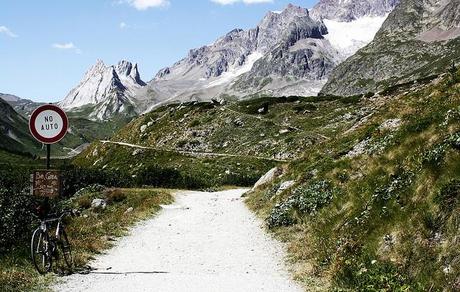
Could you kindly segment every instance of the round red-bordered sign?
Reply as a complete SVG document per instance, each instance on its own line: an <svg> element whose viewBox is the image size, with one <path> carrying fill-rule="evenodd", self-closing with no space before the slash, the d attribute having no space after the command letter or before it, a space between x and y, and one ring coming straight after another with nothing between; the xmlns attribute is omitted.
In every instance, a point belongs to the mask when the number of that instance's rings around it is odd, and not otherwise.
<svg viewBox="0 0 460 292"><path fill-rule="evenodd" d="M53 144L58 142L63 139L67 132L68 128L68 118L66 114L62 109L55 105L49 104L38 107L34 112L33 112L29 120L29 129L33 137L40 142L47 144Z"/></svg>

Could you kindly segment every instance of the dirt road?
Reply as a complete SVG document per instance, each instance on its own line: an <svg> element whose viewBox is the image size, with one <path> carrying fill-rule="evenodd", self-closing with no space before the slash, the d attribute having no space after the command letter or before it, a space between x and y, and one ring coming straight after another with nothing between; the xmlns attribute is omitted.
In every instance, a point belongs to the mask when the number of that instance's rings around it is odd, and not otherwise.
<svg viewBox="0 0 460 292"><path fill-rule="evenodd" d="M55 291L179 291L302 291L298 285L291 280L283 261L284 253L280 244L274 240L261 229L261 222L249 211L240 197L246 190L233 190L217 193L191 192L177 193L175 205L165 206L157 217L141 223L134 227L130 235L121 239L115 247L90 264L97 270L87 275L74 275L64 278L64 282L54 287Z"/></svg>

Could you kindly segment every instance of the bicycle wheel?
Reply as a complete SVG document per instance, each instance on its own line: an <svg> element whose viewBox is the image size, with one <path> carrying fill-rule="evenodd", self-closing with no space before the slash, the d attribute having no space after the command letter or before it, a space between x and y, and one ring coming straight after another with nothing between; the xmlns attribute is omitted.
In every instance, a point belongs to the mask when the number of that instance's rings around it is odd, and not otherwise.
<svg viewBox="0 0 460 292"><path fill-rule="evenodd" d="M63 257L66 264L70 270L73 266L73 259L71 250L71 246L68 239L67 235L64 229L62 227L59 233L60 235L59 241L59 245L63 254Z"/></svg>
<svg viewBox="0 0 460 292"><path fill-rule="evenodd" d="M37 271L41 274L45 274L51 271L52 265L52 259L51 252L49 248L49 237L47 233L39 228L34 231L31 241L31 254L34 265Z"/></svg>

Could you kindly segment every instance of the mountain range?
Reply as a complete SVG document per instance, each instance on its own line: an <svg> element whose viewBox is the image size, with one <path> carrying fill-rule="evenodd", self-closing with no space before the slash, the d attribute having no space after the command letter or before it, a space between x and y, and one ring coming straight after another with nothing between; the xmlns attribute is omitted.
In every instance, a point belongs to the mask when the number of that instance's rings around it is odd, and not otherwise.
<svg viewBox="0 0 460 292"><path fill-rule="evenodd" d="M58 104L66 110L74 123L74 132L84 131L81 144L89 142L96 137L108 137L133 118L165 104L190 101L233 100L247 99L262 96L300 96L331 95L345 96L378 92L396 84L409 82L443 72L460 58L459 2L451 0L440 1L434 0L363 0L355 1L333 0L322 0L310 10L290 4L283 11L267 13L256 27L248 30L234 29L211 44L190 50L187 56L168 67L161 69L149 82L144 82L139 73L138 65L124 60L115 65L107 65L99 59L86 73L81 82ZM38 104L12 95L2 94L0 98L6 100L18 114L27 117ZM78 146L76 140L71 148Z"/></svg>
<svg viewBox="0 0 460 292"><path fill-rule="evenodd" d="M460 62L460 2L455 0L402 0L400 5L391 13L372 42L336 68L330 77L328 82L322 90L322 94L345 95L363 94L369 92L377 92L385 89L386 87L436 75L443 72L448 68Z"/></svg>
<svg viewBox="0 0 460 292"><path fill-rule="evenodd" d="M219 38L212 44L190 50L187 56L168 67L161 69L147 84L142 81L136 64L124 61L112 66L107 66L100 60L88 70L83 79L59 104L68 111L79 112L93 120L107 120L116 115L131 117L150 110L165 103L217 99L240 99L262 94L274 96L296 95L303 96L317 95L334 69L342 62L371 41L388 14L397 4L398 0L368 0L354 1L322 0L310 10L290 4L281 12L268 12L256 27L248 30L236 29Z"/></svg>

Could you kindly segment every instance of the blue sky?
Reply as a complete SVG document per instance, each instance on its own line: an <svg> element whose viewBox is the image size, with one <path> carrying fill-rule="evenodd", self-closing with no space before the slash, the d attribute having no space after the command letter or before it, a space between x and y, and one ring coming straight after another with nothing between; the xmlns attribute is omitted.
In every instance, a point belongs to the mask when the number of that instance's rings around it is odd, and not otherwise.
<svg viewBox="0 0 460 292"><path fill-rule="evenodd" d="M148 0L75 0L71 1L53 0L32 1L28 0L0 0L0 92L13 94L38 101L51 102L60 100L79 82L86 71L97 59L101 59L107 64L114 64L123 59L138 63L142 78L148 82L159 69L172 64L185 56L189 49L211 43L218 37L235 28L254 28L267 11L281 10L290 3L308 8L312 7L318 0Z"/></svg>

